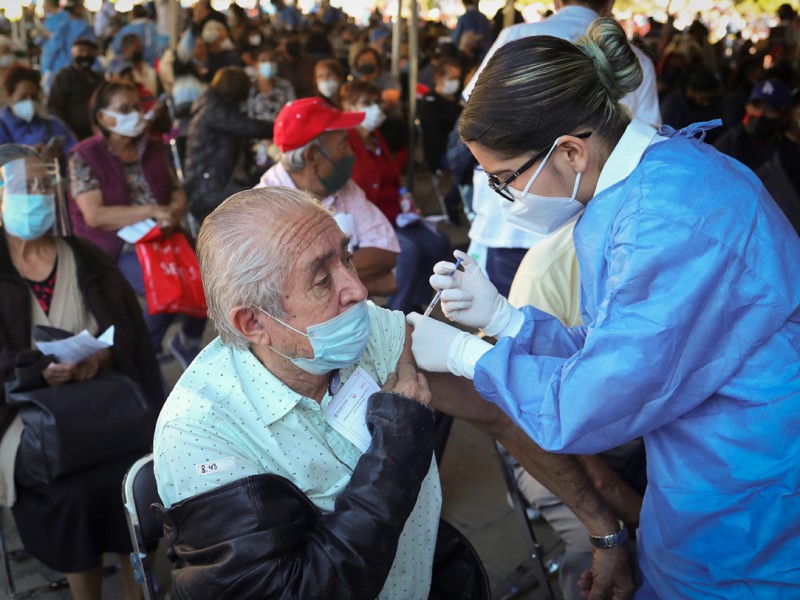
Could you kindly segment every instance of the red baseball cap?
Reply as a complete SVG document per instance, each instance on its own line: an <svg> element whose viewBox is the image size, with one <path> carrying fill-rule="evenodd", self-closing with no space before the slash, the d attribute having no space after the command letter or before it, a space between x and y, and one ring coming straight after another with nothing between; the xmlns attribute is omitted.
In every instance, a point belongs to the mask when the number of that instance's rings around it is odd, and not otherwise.
<svg viewBox="0 0 800 600"><path fill-rule="evenodd" d="M365 117L365 112L342 112L319 97L311 97L297 100L288 103L283 107L278 115L274 124L274 142L282 152L294 150L307 144L325 132L346 129L351 129L361 124Z"/></svg>

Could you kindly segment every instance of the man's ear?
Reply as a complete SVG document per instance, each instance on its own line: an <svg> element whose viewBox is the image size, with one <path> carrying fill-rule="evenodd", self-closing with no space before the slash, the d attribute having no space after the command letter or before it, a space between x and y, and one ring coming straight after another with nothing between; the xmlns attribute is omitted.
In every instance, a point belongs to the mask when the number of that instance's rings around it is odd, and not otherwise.
<svg viewBox="0 0 800 600"><path fill-rule="evenodd" d="M264 317L260 311L252 307L237 306L230 310L229 315L229 319L234 328L244 336L250 343L258 346L267 347L271 346L271 339L263 321Z"/></svg>

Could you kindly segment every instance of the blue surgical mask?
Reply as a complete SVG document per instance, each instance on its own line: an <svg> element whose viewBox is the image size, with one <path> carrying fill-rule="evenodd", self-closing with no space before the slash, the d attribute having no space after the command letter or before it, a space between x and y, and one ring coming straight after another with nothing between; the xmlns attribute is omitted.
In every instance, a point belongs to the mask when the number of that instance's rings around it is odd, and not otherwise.
<svg viewBox="0 0 800 600"><path fill-rule="evenodd" d="M23 194L5 193L2 211L3 225L7 233L15 237L28 241L39 238L51 229L55 221L55 202L53 194Z"/></svg>
<svg viewBox="0 0 800 600"><path fill-rule="evenodd" d="M344 312L331 319L307 328L307 333L298 330L259 308L263 312L279 323L295 332L308 338L314 352L314 358L293 358L285 355L270 347L273 351L287 359L304 371L316 375L321 375L355 364L366 348L370 333L370 319L366 301L361 301Z"/></svg>
<svg viewBox="0 0 800 600"><path fill-rule="evenodd" d="M258 65L258 70L260 75L266 79L270 79L274 78L277 74L278 69L276 63L272 62L259 62Z"/></svg>

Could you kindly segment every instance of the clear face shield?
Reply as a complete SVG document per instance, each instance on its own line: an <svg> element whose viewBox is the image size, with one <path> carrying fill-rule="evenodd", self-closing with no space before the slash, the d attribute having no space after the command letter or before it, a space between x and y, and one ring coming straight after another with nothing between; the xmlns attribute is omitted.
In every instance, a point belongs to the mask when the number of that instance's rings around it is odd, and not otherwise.
<svg viewBox="0 0 800 600"><path fill-rule="evenodd" d="M72 231L58 161L47 161L31 157L25 157L5 164L0 169L0 210L3 226L8 234L27 240L35 239L47 233L60 236L71 235Z"/></svg>

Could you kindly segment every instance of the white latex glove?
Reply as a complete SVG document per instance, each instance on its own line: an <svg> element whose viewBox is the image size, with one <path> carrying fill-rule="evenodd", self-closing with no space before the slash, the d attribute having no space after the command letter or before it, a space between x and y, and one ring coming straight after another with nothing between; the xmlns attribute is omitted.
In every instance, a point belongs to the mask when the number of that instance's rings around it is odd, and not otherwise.
<svg viewBox="0 0 800 600"><path fill-rule="evenodd" d="M515 335L521 326L523 319L521 312L514 308L497 290L475 261L464 252L458 250L453 253L456 258L461 258L464 271L455 271L455 264L444 261L438 262L434 267L434 274L429 281L435 290L443 290L441 301L442 310L447 318L460 324L481 329L491 336L508 335Z"/></svg>
<svg viewBox="0 0 800 600"><path fill-rule="evenodd" d="M407 317L407 322L413 326L412 339L412 352L418 367L431 372L450 372L457 376L473 378L475 365L483 354L493 347L489 344L471 334L429 317L425 317L418 313L410 313Z"/></svg>

